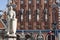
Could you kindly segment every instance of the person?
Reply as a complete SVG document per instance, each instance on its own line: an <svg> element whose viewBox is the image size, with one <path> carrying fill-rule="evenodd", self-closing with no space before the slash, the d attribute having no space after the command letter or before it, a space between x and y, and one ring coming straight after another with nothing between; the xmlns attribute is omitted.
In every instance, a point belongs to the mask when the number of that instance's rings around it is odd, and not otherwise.
<svg viewBox="0 0 60 40"><path fill-rule="evenodd" d="M30 33L27 33L25 36L26 39L24 40L31 40L31 36Z"/></svg>
<svg viewBox="0 0 60 40"><path fill-rule="evenodd" d="M38 34L37 36L37 40L44 40L44 39L42 34Z"/></svg>
<svg viewBox="0 0 60 40"><path fill-rule="evenodd" d="M20 34L20 40L25 40L25 36L24 32Z"/></svg>
<svg viewBox="0 0 60 40"><path fill-rule="evenodd" d="M48 34L48 40L55 40L55 36L53 31L50 31Z"/></svg>

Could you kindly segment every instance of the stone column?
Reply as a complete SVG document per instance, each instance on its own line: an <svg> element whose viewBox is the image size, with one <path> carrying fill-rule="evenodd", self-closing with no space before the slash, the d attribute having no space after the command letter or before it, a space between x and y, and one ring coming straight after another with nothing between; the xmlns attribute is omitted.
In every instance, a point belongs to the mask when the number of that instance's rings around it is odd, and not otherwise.
<svg viewBox="0 0 60 40"><path fill-rule="evenodd" d="M28 0L24 0L24 26L27 31L28 29Z"/></svg>
<svg viewBox="0 0 60 40"><path fill-rule="evenodd" d="M49 21L48 19L49 24L48 24L50 29L52 29L52 0L49 0L48 4L49 4L48 8L49 12L48 11L49 15L48 13L49 16L48 17Z"/></svg>
<svg viewBox="0 0 60 40"><path fill-rule="evenodd" d="M44 18L43 20L44 16L44 12L43 14L44 6L44 0L40 0L40 5L39 3L40 7L39 5L40 12L39 17L40 17L39 20L41 22L39 22L41 29L44 29Z"/></svg>
<svg viewBox="0 0 60 40"><path fill-rule="evenodd" d="M34 30L36 30L36 0L32 0L32 25Z"/></svg>
<svg viewBox="0 0 60 40"><path fill-rule="evenodd" d="M20 8L21 8L20 4L21 6L20 2L22 1L18 0L19 1L14 0L16 4L16 15L18 16L16 16L18 20L17 29L20 30L20 26L21 22L20 23L21 17Z"/></svg>

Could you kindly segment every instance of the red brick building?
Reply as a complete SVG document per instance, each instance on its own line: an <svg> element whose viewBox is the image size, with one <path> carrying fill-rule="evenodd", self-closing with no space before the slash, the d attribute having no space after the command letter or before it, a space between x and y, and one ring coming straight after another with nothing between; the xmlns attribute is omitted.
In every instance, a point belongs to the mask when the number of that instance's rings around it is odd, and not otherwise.
<svg viewBox="0 0 60 40"><path fill-rule="evenodd" d="M59 24L58 19L58 14L59 16L58 11L58 7L54 7L53 9L53 5L58 4L57 3L56 0L48 0L50 1L46 0L17 0L19 1L13 0L13 4L16 4L16 8L13 10L15 10L17 15L18 23L17 29L22 30L22 29L29 30L38 30L43 29L41 30L50 29L52 30L53 24L55 21L57 24L57 29L60 29L59 25L58 22ZM55 14L52 13L56 12L55 13ZM54 4L54 3L55 3L56 4ZM55 17L54 18L54 16L55 16Z"/></svg>
<svg viewBox="0 0 60 40"><path fill-rule="evenodd" d="M60 15L59 13L59 9L57 5L56 7L57 3L56 1L58 0L21 0L15 1L17 0L11 0L13 1L12 4L16 4L16 8L13 9L16 11L17 20L18 18L17 30L48 30L46 29L50 30L48 29L53 30L53 26L55 25L57 29L60 29L60 20L59 22L60 18L59 14ZM44 40L45 40L45 38L47 34L48 33L43 33L44 37ZM4 15L4 17L5 17L5 16ZM57 40L57 39L56 38L56 40Z"/></svg>

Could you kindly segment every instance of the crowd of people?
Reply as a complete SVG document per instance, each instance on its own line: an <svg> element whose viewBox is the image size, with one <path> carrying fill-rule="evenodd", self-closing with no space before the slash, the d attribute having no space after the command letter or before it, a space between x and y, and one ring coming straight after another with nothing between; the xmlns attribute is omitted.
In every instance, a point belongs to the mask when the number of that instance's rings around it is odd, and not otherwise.
<svg viewBox="0 0 60 40"><path fill-rule="evenodd" d="M34 33L26 33L22 32L24 33L19 33L19 35L17 35L17 40L44 40L43 33L36 33L38 34ZM53 31L51 31L47 33L47 36L45 40L55 40L55 36Z"/></svg>

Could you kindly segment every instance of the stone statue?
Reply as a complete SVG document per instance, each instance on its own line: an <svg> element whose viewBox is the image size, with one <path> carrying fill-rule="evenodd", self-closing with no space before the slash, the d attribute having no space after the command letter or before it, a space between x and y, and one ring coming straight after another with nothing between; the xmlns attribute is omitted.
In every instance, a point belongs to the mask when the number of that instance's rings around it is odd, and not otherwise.
<svg viewBox="0 0 60 40"><path fill-rule="evenodd" d="M7 34L14 34L15 36L17 24L16 14L15 11L14 11L12 6L10 6L9 8L8 6L7 18L8 29L7 27L8 31Z"/></svg>

